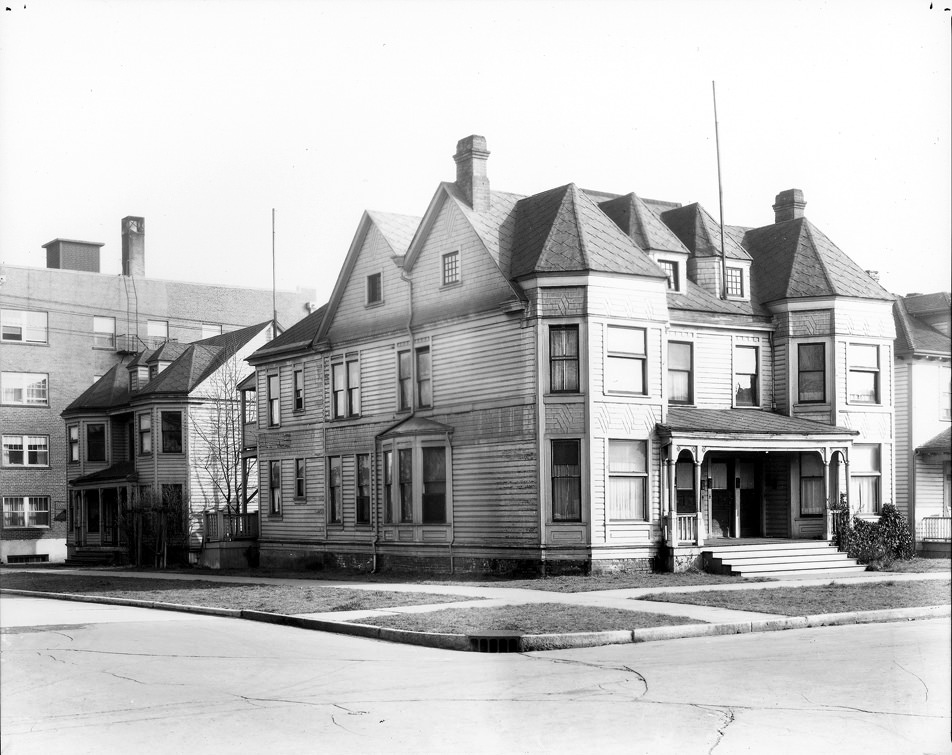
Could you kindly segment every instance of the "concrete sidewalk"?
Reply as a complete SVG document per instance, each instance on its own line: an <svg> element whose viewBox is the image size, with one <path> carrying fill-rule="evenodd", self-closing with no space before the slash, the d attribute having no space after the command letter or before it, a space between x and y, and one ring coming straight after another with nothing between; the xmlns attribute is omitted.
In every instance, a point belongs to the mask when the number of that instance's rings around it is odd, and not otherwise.
<svg viewBox="0 0 952 755"><path fill-rule="evenodd" d="M95 598L95 602L110 602L177 610L191 610L335 632L456 649L470 649L464 636L394 630L360 624L361 620L396 614L418 614L450 608L487 608L500 606L548 603L607 608L668 615L703 622L630 631L548 635L521 638L521 649L546 649L760 631L835 624L887 621L951 615L950 606L858 612L801 617L636 599L662 593L763 589L820 585L926 581L949 579L950 573L870 573L845 577L726 583L704 585L614 589L571 593L470 584L360 583L342 580L308 579L130 571L114 568L82 569L14 568L0 568L0 589L4 574L33 573L127 578L131 580L148 578L242 584L285 585L304 587L339 588L465 596L469 600L369 610L312 613L289 616L252 611L198 608L122 599ZM50 596L78 600L82 597L46 594Z"/></svg>

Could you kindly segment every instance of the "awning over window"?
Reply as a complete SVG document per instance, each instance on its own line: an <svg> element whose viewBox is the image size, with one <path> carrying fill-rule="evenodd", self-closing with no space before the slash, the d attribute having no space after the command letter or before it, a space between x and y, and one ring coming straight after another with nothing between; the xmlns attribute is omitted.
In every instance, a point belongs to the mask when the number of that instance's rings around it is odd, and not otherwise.
<svg viewBox="0 0 952 755"><path fill-rule="evenodd" d="M394 437L426 435L445 435L454 433L453 427L414 415L390 427L377 437L382 439Z"/></svg>

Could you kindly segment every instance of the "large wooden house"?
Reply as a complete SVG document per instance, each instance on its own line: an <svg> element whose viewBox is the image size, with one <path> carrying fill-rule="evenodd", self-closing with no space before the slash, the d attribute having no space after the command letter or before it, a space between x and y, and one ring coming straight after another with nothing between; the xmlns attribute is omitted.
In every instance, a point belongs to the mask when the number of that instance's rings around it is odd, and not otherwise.
<svg viewBox="0 0 952 755"><path fill-rule="evenodd" d="M697 562L710 543L754 538L825 539L830 535L829 503L846 497L854 509L874 513L893 498L892 296L805 218L799 190L781 191L774 206L776 223L760 228L721 228L702 207L589 191L570 184L527 197L489 189L486 139L472 135L457 144L455 183L440 183L422 218L367 212L362 218L328 304L256 352L250 359L258 377L247 394L256 405L261 508L259 547L262 565L401 565L457 570L538 571L674 568Z"/></svg>

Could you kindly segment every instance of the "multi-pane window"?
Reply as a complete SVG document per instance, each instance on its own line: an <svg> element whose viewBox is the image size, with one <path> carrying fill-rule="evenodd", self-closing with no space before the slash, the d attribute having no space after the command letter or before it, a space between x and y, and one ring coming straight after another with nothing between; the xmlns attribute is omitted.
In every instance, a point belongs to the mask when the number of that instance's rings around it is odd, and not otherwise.
<svg viewBox="0 0 952 755"><path fill-rule="evenodd" d="M665 260L661 260L660 265L667 277L667 288L670 290L679 291L678 263L676 262Z"/></svg>
<svg viewBox="0 0 952 755"><path fill-rule="evenodd" d="M759 406L759 380L758 376L759 358L759 347L737 346L734 350L734 406Z"/></svg>
<svg viewBox="0 0 952 755"><path fill-rule="evenodd" d="M246 390L242 392L242 411L244 424L255 424L257 420L258 407L257 406L257 392L254 390Z"/></svg>
<svg viewBox="0 0 952 755"><path fill-rule="evenodd" d="M606 362L605 391L616 392L646 394L646 333L645 329L613 326L607 326L606 331Z"/></svg>
<svg viewBox="0 0 952 755"><path fill-rule="evenodd" d="M800 454L800 516L807 517L818 517L823 515L825 511L826 496L823 472L823 464L818 454Z"/></svg>
<svg viewBox="0 0 952 755"><path fill-rule="evenodd" d="M202 340L223 334L222 333L222 327L220 324L208 323L201 323L201 338Z"/></svg>
<svg viewBox="0 0 952 755"><path fill-rule="evenodd" d="M163 453L181 453L183 449L182 422L182 413L177 411L161 412L162 450Z"/></svg>
<svg viewBox="0 0 952 755"><path fill-rule="evenodd" d="M850 344L848 348L849 371L848 380L848 398L850 402L878 404L880 400L880 368L879 349L878 345L858 344Z"/></svg>
<svg viewBox="0 0 952 755"><path fill-rule="evenodd" d="M442 255L442 284L445 285L460 282L460 258L458 250Z"/></svg>
<svg viewBox="0 0 952 755"><path fill-rule="evenodd" d="M398 463L400 506L400 522L408 523L413 521L413 460L412 449L398 449Z"/></svg>
<svg viewBox="0 0 952 755"><path fill-rule="evenodd" d="M76 463L80 461L80 450L79 425L70 425L67 429L68 451L68 461L71 463Z"/></svg>
<svg viewBox="0 0 952 755"><path fill-rule="evenodd" d="M116 321L114 317L93 316L93 347L109 349L115 348L116 342Z"/></svg>
<svg viewBox="0 0 952 755"><path fill-rule="evenodd" d="M303 369L296 369L293 373L293 393L294 411L299 412L304 410L304 374Z"/></svg>
<svg viewBox="0 0 952 755"><path fill-rule="evenodd" d="M280 377L278 374L268 375L267 383L268 393L268 424L272 426L280 425Z"/></svg>
<svg viewBox="0 0 952 755"><path fill-rule="evenodd" d="M371 463L369 454L357 454L356 459L356 524L370 524L371 515Z"/></svg>
<svg viewBox="0 0 952 755"><path fill-rule="evenodd" d="M740 268L728 267L726 270L726 292L728 296L740 297L744 297L743 270Z"/></svg>
<svg viewBox="0 0 952 755"><path fill-rule="evenodd" d="M44 406L48 404L48 375L39 373L3 372L0 376L0 395L4 404L35 406Z"/></svg>
<svg viewBox="0 0 952 755"><path fill-rule="evenodd" d="M432 401L431 360L429 347L421 347L416 349L416 398L418 407L431 407Z"/></svg>
<svg viewBox="0 0 952 755"><path fill-rule="evenodd" d="M423 484L422 499L422 523L446 523L446 452L444 447L423 447L422 452L422 480Z"/></svg>
<svg viewBox="0 0 952 755"><path fill-rule="evenodd" d="M106 461L106 435L105 424L96 423L86 425L86 439L87 461L94 462L101 462Z"/></svg>
<svg viewBox="0 0 952 755"><path fill-rule="evenodd" d="M3 512L3 527L50 527L50 497L38 496L4 496L2 500Z"/></svg>
<svg viewBox="0 0 952 755"><path fill-rule="evenodd" d="M49 436L31 435L2 435L2 462L4 466L16 466L45 467L49 465Z"/></svg>
<svg viewBox="0 0 952 755"><path fill-rule="evenodd" d="M643 440L609 440L609 518L613 520L647 520L646 502L647 498L647 442Z"/></svg>
<svg viewBox="0 0 952 755"><path fill-rule="evenodd" d="M851 506L862 512L871 513L879 513L881 500L880 495L881 461L880 446L876 444L854 444L850 452L850 467L851 485L850 498Z"/></svg>
<svg viewBox="0 0 952 755"><path fill-rule="evenodd" d="M394 503L393 470L393 450L385 450L383 454L382 464L383 468L384 515L385 523L393 523L396 517L393 509Z"/></svg>
<svg viewBox="0 0 952 755"><path fill-rule="evenodd" d="M139 455L148 455L152 453L152 416L148 413L138 415Z"/></svg>
<svg viewBox="0 0 952 755"><path fill-rule="evenodd" d="M341 457L337 456L328 458L328 515L330 523L342 523L342 470Z"/></svg>
<svg viewBox="0 0 952 755"><path fill-rule="evenodd" d="M549 331L550 390L554 393L576 393L580 391L579 368L579 329L577 325L550 326Z"/></svg>
<svg viewBox="0 0 952 755"><path fill-rule="evenodd" d="M341 418L358 416L360 412L360 377L359 362L355 359L350 359L332 364L332 378L333 414L334 418Z"/></svg>
<svg viewBox="0 0 952 755"><path fill-rule="evenodd" d="M0 314L0 340L7 342L40 343L48 343L48 316L46 312L10 309L1 309Z"/></svg>
<svg viewBox="0 0 952 755"><path fill-rule="evenodd" d="M826 397L825 343L805 343L798 345L798 402L803 403L823 403Z"/></svg>
<svg viewBox="0 0 952 755"><path fill-rule="evenodd" d="M581 474L580 441L575 439L572 440L552 440L551 482L552 488L552 517L554 521L576 522L581 521Z"/></svg>
<svg viewBox="0 0 952 755"><path fill-rule="evenodd" d="M367 276L366 281L366 302L368 305L380 303L382 300L382 276L379 272Z"/></svg>
<svg viewBox="0 0 952 755"><path fill-rule="evenodd" d="M411 409L413 400L412 361L412 355L410 351L402 351L398 353L398 405L400 410Z"/></svg>
<svg viewBox="0 0 952 755"><path fill-rule="evenodd" d="M269 489L270 495L269 510L271 515L280 515L282 511L281 467L281 460L272 460L269 464Z"/></svg>
<svg viewBox="0 0 952 755"><path fill-rule="evenodd" d="M152 320L147 320L147 334L149 338L159 340L168 340L169 332L168 321Z"/></svg>
<svg viewBox="0 0 952 755"><path fill-rule="evenodd" d="M940 420L948 420L952 419L952 368L946 367L940 368Z"/></svg>
<svg viewBox="0 0 952 755"><path fill-rule="evenodd" d="M670 403L693 403L693 344L680 342L668 342L668 367L669 399Z"/></svg>
<svg viewBox="0 0 952 755"><path fill-rule="evenodd" d="M296 499L303 499L306 495L306 470L304 458L297 458L294 460L295 470L295 490L294 494Z"/></svg>

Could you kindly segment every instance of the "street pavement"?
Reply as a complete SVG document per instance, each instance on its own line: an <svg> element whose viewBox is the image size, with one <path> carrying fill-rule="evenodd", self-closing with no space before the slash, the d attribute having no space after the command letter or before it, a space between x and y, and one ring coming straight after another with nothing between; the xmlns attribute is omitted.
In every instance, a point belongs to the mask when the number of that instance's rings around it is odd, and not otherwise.
<svg viewBox="0 0 952 755"><path fill-rule="evenodd" d="M340 753L669 753L731 755L735 753L948 753L952 694L949 677L951 633L948 618L516 654L458 653L210 616L2 595L0 599L0 680L0 724L3 753L205 753L270 751Z"/></svg>

